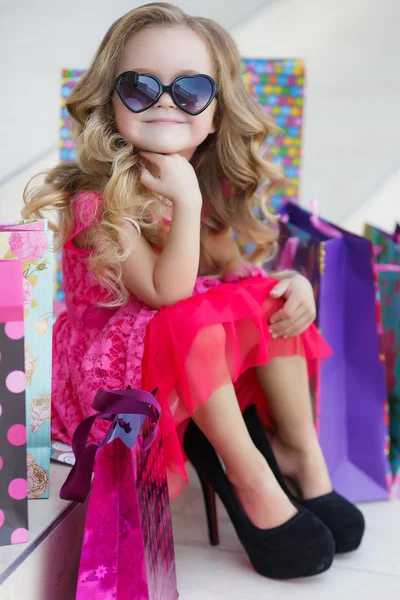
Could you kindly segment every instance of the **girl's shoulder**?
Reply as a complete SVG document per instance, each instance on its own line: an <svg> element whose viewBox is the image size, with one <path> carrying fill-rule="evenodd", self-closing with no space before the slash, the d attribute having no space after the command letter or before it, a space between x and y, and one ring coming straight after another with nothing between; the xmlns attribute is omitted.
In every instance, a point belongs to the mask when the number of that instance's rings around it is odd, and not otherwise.
<svg viewBox="0 0 400 600"><path fill-rule="evenodd" d="M75 218L77 217L88 226L98 214L102 208L103 202L103 197L100 192L87 190L83 190L75 193L71 200L71 205Z"/></svg>
<svg viewBox="0 0 400 600"><path fill-rule="evenodd" d="M96 191L81 190L75 193L71 198L71 207L73 222L73 228L70 236L65 247L72 249L74 246L83 247L87 245L84 241L84 236L92 227L100 222L103 210L103 198L101 193Z"/></svg>
<svg viewBox="0 0 400 600"><path fill-rule="evenodd" d="M71 199L71 205L74 218L75 231L78 232L94 225L101 217L103 206L103 198L101 192L82 190L77 192Z"/></svg>

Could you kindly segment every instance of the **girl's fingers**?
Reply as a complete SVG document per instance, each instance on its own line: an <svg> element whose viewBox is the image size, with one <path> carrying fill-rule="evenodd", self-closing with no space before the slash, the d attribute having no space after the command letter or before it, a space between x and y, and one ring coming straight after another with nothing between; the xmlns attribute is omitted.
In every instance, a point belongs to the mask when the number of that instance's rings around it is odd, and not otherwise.
<svg viewBox="0 0 400 600"><path fill-rule="evenodd" d="M280 337L287 334L287 332L292 330L299 323L307 320L311 320L311 316L303 306L300 306L292 317L278 322L270 325L269 329L270 329L271 334L275 334L276 336Z"/></svg>
<svg viewBox="0 0 400 600"><path fill-rule="evenodd" d="M141 170L140 176L142 180L151 177L153 177L150 171L145 167L144 166Z"/></svg>
<svg viewBox="0 0 400 600"><path fill-rule="evenodd" d="M271 324L280 321L293 318L293 317L297 311L301 306L301 304L296 296L294 294L289 296L284 305L280 310L271 317L270 322Z"/></svg>
<svg viewBox="0 0 400 600"><path fill-rule="evenodd" d="M145 169L155 178L159 178L161 171L160 167L154 162L152 162L145 157L143 155L142 160L142 170Z"/></svg>
<svg viewBox="0 0 400 600"><path fill-rule="evenodd" d="M270 297L277 298L282 297L286 294L291 283L290 279L286 278L288 279L283 279L278 282L273 288L270 293Z"/></svg>
<svg viewBox="0 0 400 600"><path fill-rule="evenodd" d="M303 320L299 322L298 322L291 332L288 335L288 337L293 337L298 336L302 334L312 325L313 321L308 318L307 318Z"/></svg>
<svg viewBox="0 0 400 600"><path fill-rule="evenodd" d="M306 315L301 318L295 322L289 324L284 327L280 328L279 332L270 333L274 339L280 337L292 337L297 336L304 332L312 324L312 320Z"/></svg>
<svg viewBox="0 0 400 600"><path fill-rule="evenodd" d="M148 169L144 168L143 167L141 172L140 179L141 183L147 187L148 187L154 191L154 183L155 185L157 179L154 176Z"/></svg>
<svg viewBox="0 0 400 600"><path fill-rule="evenodd" d="M301 305L295 310L292 316L288 316L282 309L273 315L270 320L270 331L278 331L279 328L284 328L298 320L303 317L306 313L305 307Z"/></svg>
<svg viewBox="0 0 400 600"><path fill-rule="evenodd" d="M143 151L141 151L143 150L139 151L139 156L143 157L149 162L160 167L163 161L164 159L165 161L165 156L160 154L151 152Z"/></svg>

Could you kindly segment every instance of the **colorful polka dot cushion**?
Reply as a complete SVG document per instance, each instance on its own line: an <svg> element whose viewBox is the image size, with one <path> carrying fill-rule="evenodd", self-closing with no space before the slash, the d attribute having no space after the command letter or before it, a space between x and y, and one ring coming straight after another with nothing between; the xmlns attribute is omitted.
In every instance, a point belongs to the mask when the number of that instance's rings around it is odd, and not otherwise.
<svg viewBox="0 0 400 600"><path fill-rule="evenodd" d="M271 198L271 206L274 210L282 203L287 201L298 202L303 114L305 71L303 61L294 59L280 60L258 59L243 59L243 77L246 87L264 111L273 117L281 131L278 135L267 138L264 151L264 155L282 166L289 183L285 188Z"/></svg>

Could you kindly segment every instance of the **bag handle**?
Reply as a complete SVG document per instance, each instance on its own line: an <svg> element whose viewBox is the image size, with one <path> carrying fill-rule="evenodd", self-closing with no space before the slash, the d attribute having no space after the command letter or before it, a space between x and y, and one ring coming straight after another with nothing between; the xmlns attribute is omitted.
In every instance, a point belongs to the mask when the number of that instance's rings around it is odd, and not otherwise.
<svg viewBox="0 0 400 600"><path fill-rule="evenodd" d="M291 237L286 240L281 256L278 267L278 270L284 270L293 268L294 263L296 254L300 243L300 237Z"/></svg>
<svg viewBox="0 0 400 600"><path fill-rule="evenodd" d="M60 497L65 500L84 502L89 492L96 454L99 448L108 442L112 429L111 425L103 441L87 444L92 426L98 417L113 423L121 413L148 416L156 427L143 443L143 449L148 450L158 436L161 407L154 395L149 392L129 388L125 390L98 390L92 406L98 413L85 419L78 425L73 437L72 446L76 461L60 491Z"/></svg>
<svg viewBox="0 0 400 600"><path fill-rule="evenodd" d="M310 221L315 228L320 232L328 237L333 238L342 238L344 234L335 227L321 220L318 215L318 200L314 198L311 202L311 212Z"/></svg>
<svg viewBox="0 0 400 600"><path fill-rule="evenodd" d="M400 272L400 265L387 263L386 264L382 264L374 262L374 269L377 273L384 272ZM383 246L379 245L377 245L373 247L373 252L375 257L379 255L383 250Z"/></svg>
<svg viewBox="0 0 400 600"><path fill-rule="evenodd" d="M374 268L377 273L386 272L400 272L400 265L390 264L375 264Z"/></svg>

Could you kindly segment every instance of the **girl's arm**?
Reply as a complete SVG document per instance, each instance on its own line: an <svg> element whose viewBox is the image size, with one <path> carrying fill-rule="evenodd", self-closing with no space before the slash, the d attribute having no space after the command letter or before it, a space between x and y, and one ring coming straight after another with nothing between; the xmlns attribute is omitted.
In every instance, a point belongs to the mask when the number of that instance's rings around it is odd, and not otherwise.
<svg viewBox="0 0 400 600"><path fill-rule="evenodd" d="M130 250L129 255L122 265L123 281L129 291L150 306L157 309L164 305L171 305L192 295L199 267L200 253L200 228L202 199L196 175L193 168L186 159L178 155L164 155L142 151L140 154L145 166L141 174L141 182L155 193L169 199L173 205L173 216L168 237L161 255L157 255L146 240L136 230L133 226L127 224L124 228L125 237L122 241Z"/></svg>
<svg viewBox="0 0 400 600"><path fill-rule="evenodd" d="M237 243L234 237L232 228L229 228L227 231L216 234L207 233L203 239L204 250L207 256L216 267L219 274L223 277L229 273L232 273L237 271L247 263L246 261L240 253Z"/></svg>
<svg viewBox="0 0 400 600"><path fill-rule="evenodd" d="M200 226L201 206L174 206L174 213L167 240L161 255L157 255L144 237L130 224L123 227L126 239L132 249L122 266L124 284L131 293L153 308L158 309L165 305L171 305L192 295L199 267L200 241Z"/></svg>
<svg viewBox="0 0 400 600"><path fill-rule="evenodd" d="M269 273L270 277L279 281L269 293L272 298L283 298L284 306L271 316L269 323L271 333L274 338L281 337L290 337L302 334L314 321L316 317L316 308L313 290L311 285L305 277L294 271L287 270L277 273ZM205 243L207 250L215 263L219 268L223 277L231 273L239 272L247 263L240 253L231 229L226 232L221 234L207 236Z"/></svg>
<svg viewBox="0 0 400 600"><path fill-rule="evenodd" d="M232 273L238 272L242 267L248 264L244 257L240 253L237 243L234 237L232 228L229 228L227 231L219 234L208 234L204 241L205 249L208 254L217 267L222 277ZM280 280L290 278L296 275L297 271L288 270L268 274L275 279Z"/></svg>

